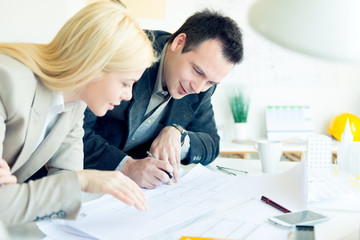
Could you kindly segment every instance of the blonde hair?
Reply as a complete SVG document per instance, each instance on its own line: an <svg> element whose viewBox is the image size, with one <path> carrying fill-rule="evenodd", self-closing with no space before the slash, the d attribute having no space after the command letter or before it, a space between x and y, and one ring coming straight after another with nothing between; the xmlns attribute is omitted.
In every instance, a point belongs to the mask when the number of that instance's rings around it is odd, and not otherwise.
<svg viewBox="0 0 360 240"><path fill-rule="evenodd" d="M156 60L151 42L143 30L122 6L118 3L111 1L101 1L86 6L65 23L50 44L15 43L6 43L0 44L0 51L17 59L26 65L37 75L48 88L57 91L73 90L87 83L105 72L118 71L133 71L149 67Z"/></svg>

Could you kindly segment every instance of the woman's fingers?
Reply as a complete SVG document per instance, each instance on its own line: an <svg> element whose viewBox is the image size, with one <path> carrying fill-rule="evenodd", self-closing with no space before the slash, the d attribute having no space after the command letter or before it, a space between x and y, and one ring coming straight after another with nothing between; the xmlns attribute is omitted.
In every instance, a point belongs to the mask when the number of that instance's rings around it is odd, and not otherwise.
<svg viewBox="0 0 360 240"><path fill-rule="evenodd" d="M148 206L146 202L146 198L144 193L142 189L133 181L129 178L124 175L120 172L115 172L117 173L116 180L114 183L114 186L109 186L111 187L110 191L113 191L113 195L117 198L125 202L129 202L128 204L134 205L137 209L142 210L147 210Z"/></svg>
<svg viewBox="0 0 360 240"><path fill-rule="evenodd" d="M133 181L129 178L118 171L106 171L88 170L78 171L79 180L81 185L82 190L86 192L95 193L110 194L127 204L134 205L137 209L142 210L147 210L148 208L145 195L142 189Z"/></svg>
<svg viewBox="0 0 360 240"><path fill-rule="evenodd" d="M9 167L7 163L4 159L0 159L0 184L13 184L17 182L17 178L13 175L11 175L10 167Z"/></svg>
<svg viewBox="0 0 360 240"><path fill-rule="evenodd" d="M0 185L3 184L15 184L17 182L17 178L13 175L8 174L4 175L5 174L0 173Z"/></svg>
<svg viewBox="0 0 360 240"><path fill-rule="evenodd" d="M2 168L6 170L10 171L10 168L7 163L4 159L0 159L0 168Z"/></svg>

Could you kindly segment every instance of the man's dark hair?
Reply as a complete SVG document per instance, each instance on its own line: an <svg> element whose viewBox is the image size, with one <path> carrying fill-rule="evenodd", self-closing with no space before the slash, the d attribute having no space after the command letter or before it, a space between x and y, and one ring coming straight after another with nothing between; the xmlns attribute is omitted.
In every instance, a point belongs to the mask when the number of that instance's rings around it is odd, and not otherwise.
<svg viewBox="0 0 360 240"><path fill-rule="evenodd" d="M202 43L207 40L220 40L224 57L230 62L235 64L241 62L243 55L242 33L240 28L234 20L219 13L208 9L196 13L188 18L182 26L174 33L169 38L169 43L172 43L176 36L182 33L186 33L186 41L182 53L191 51L198 47Z"/></svg>

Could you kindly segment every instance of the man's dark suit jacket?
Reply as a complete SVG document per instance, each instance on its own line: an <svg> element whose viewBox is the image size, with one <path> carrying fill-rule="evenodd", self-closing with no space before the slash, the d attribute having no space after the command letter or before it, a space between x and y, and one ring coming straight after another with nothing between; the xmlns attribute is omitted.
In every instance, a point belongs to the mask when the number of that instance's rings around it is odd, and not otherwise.
<svg viewBox="0 0 360 240"><path fill-rule="evenodd" d="M132 149L126 153L122 151L127 139L131 138L135 131L144 120L144 117L155 83L159 66L158 62L146 70L138 82L134 85L133 94L133 98L129 101L124 101L119 105L102 117L96 117L88 108L85 112L84 126L85 134L83 138L84 142L84 167L87 168L105 170L114 170L124 157L128 155L135 159L143 158L147 156L146 152L150 147L152 142L157 136L161 129L176 123L182 126L188 131L190 139L190 149L186 159L182 160L182 164L199 163L205 165L210 163L219 155L219 138L216 127L212 105L210 99L215 90L215 86L210 88L208 91L197 94L188 95L181 99L170 99L166 114L162 121L156 126L157 130L151 140ZM160 55L162 50L170 35L169 33L161 31L150 31L155 39L153 45L156 52Z"/></svg>

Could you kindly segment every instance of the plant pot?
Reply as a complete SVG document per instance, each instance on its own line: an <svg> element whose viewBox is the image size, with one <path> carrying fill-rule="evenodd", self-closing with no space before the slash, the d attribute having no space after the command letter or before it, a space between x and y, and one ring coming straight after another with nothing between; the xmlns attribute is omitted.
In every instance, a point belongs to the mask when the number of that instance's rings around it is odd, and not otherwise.
<svg viewBox="0 0 360 240"><path fill-rule="evenodd" d="M247 140L249 139L248 134L248 123L235 123L235 136L237 140Z"/></svg>

